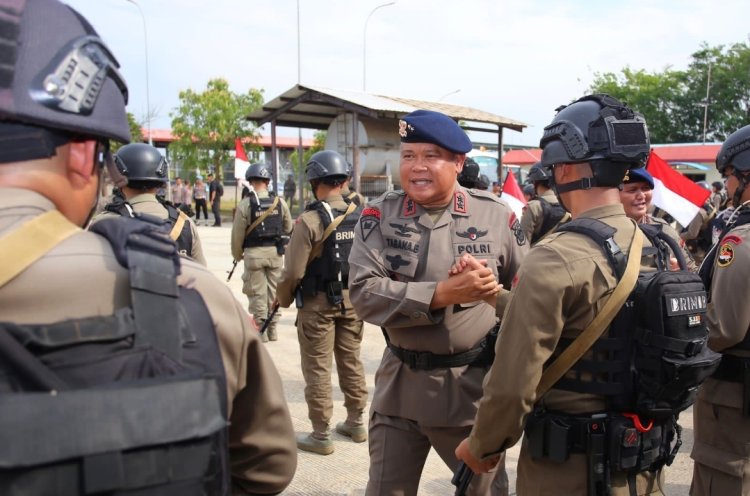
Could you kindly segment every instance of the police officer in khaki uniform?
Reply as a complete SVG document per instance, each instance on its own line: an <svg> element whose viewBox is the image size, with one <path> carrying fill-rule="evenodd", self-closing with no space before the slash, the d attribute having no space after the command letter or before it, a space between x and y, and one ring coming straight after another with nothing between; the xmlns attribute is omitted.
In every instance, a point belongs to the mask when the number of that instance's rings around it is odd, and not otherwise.
<svg viewBox="0 0 750 496"><path fill-rule="evenodd" d="M255 163L248 167L245 176L253 188L238 206L233 222L231 237L231 250L234 260L239 261L244 259L243 292L248 298L248 308L250 313L254 315L257 323L262 327L272 308L276 295L277 282L281 274L285 242L292 230L293 224L289 208L284 200L268 191L268 185L272 176L270 166L265 163ZM262 338L264 342L278 340L276 329L279 316L277 311Z"/></svg>
<svg viewBox="0 0 750 496"><path fill-rule="evenodd" d="M367 495L416 495L427 453L432 446L452 470L459 465L452 452L471 429L483 378L492 360L497 318L502 312L508 289L527 249L526 240L510 208L492 193L465 189L456 183L471 143L463 130L449 117L441 113L418 110L403 117L399 124L401 191L390 192L371 202L360 219L350 260L350 283L352 303L364 320L383 328L387 346L375 378L375 391L370 414L370 468ZM507 475L501 466L493 485L493 474L475 478L469 494L507 494ZM485 262L483 270L449 277L449 268L466 252Z"/></svg>
<svg viewBox="0 0 750 496"><path fill-rule="evenodd" d="M0 238L3 248L28 223L43 217L55 219L58 225L69 226L68 237L58 242L10 279L0 282L0 305L3 321L20 325L45 324L108 316L131 305L129 271L119 264L109 242L100 235L74 227L86 225L96 201L109 139L127 143L130 137L126 115L127 87L117 71L117 64L89 23L69 7L55 0L28 0L24 3L1 0L6 36L16 36L0 47L3 60L10 62L2 68L0 110ZM244 310L228 289L201 265L183 258L178 283L181 289L195 288L206 305L221 353L226 379L230 427L228 431L233 494L281 493L291 481L297 464L292 426L279 375ZM90 70L85 74L73 70L69 84L54 77L55 71L71 60ZM54 93L46 94L34 81L60 82ZM117 468L100 459L98 473L117 474ZM63 96L80 89L88 98L71 100ZM158 466L149 466L148 478L159 473ZM3 267L6 271L16 266L5 259ZM21 247L34 244L21 240Z"/></svg>
<svg viewBox="0 0 750 496"><path fill-rule="evenodd" d="M649 212L651 211L651 204L654 181L652 175L644 168L630 169L623 182L623 187L620 193L620 199L627 216L639 223L658 225L663 232L674 240L681 248L687 264L687 269L695 273L698 268L684 242L679 235L664 219L652 216ZM680 269L676 258L672 257L670 261L671 269L676 270Z"/></svg>
<svg viewBox="0 0 750 496"><path fill-rule="evenodd" d="M595 448L580 440L590 429L563 430L569 425L589 425L610 408L607 397L600 394L575 392L558 382L539 399L535 392L548 359L555 356L588 326L618 283L601 246L585 235L574 232L552 233L532 248L525 259L502 323L495 362L487 375L472 434L456 449L456 455L479 474L494 467L498 455L515 444L523 433L528 415L534 407L543 420L553 414L569 420L559 424L562 435L555 443L548 437L559 432L551 427L540 432L539 445L546 448L532 459L528 433L524 438L519 458L516 489L519 495L600 495L660 494L657 476L649 471L635 474L630 489L625 474L606 469L589 471L587 456ZM542 164L550 170L551 184L563 206L577 219L597 219L616 229L613 239L622 250L628 250L637 228L624 212L618 189L628 169L643 165L649 151L648 133L643 118L607 95L590 95L562 108L545 131L542 141ZM586 385L592 381L569 372L564 378ZM600 489L586 487L590 473L602 478L593 480ZM614 448L603 446L597 452ZM583 357L591 360L591 352Z"/></svg>
<svg viewBox="0 0 750 496"><path fill-rule="evenodd" d="M347 161L348 171L348 175L346 180L342 186L342 196L347 200L354 202L358 206L364 207L367 203L366 199L363 195L356 191L350 189L350 184L353 172L353 167Z"/></svg>
<svg viewBox="0 0 750 496"><path fill-rule="evenodd" d="M729 136L718 153L716 163L718 169L725 179L727 193L733 204L741 206L733 212L718 242L704 260L700 273L710 290L707 320L710 333L709 346L723 355L718 371L702 385L694 409L694 444L691 456L695 462L690 494L696 496L750 494L750 464L747 449L750 443L750 379L747 373L750 363L750 306L747 301L750 284L750 186L750 126L745 126Z"/></svg>
<svg viewBox="0 0 750 496"><path fill-rule="evenodd" d="M114 196L115 201L104 207L104 211L92 219L92 222L120 215L132 217L134 213L151 215L169 221L173 228L170 234L177 244L181 255L189 257L206 267L206 263L197 229L192 219L170 204L161 202L155 193L168 182L168 165L166 160L155 147L143 143L131 143L120 148L114 158L118 174L125 179L116 179L124 199Z"/></svg>
<svg viewBox="0 0 750 496"><path fill-rule="evenodd" d="M532 246L557 227L570 219L570 214L560 205L554 192L549 187L549 174L538 161L530 169L527 180L532 181L535 193L534 198L527 202L521 220L521 226L527 239L529 239Z"/></svg>
<svg viewBox="0 0 750 496"><path fill-rule="evenodd" d="M277 289L277 300L284 308L295 302L298 310L296 323L300 347L302 372L305 379L305 397L313 430L309 435L298 435L297 445L300 449L324 455L333 454L334 448L330 433L330 422L333 415L331 376L332 359L335 355L337 369L347 415L346 420L336 425L336 432L351 438L355 442L364 442L368 437L362 416L367 403L368 394L360 351L364 325L349 301L349 265L347 261L355 234L354 229L362 208L342 197L342 184L348 176L348 166L345 159L335 151L327 150L313 154L306 166L306 175L317 201L307 206L305 212L298 217L285 256L283 273Z"/></svg>

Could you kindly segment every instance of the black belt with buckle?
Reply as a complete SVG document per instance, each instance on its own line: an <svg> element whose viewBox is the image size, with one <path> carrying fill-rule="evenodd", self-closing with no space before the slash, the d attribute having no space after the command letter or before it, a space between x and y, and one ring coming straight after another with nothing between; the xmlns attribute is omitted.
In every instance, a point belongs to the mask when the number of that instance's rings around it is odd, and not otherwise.
<svg viewBox="0 0 750 496"><path fill-rule="evenodd" d="M455 354L441 354L403 349L392 344L384 328L381 328L385 338L387 346L392 354L412 369L417 370L430 370L463 366L467 365L471 366L484 367L491 365L495 357L494 349L500 325L496 325L477 346L467 351Z"/></svg>

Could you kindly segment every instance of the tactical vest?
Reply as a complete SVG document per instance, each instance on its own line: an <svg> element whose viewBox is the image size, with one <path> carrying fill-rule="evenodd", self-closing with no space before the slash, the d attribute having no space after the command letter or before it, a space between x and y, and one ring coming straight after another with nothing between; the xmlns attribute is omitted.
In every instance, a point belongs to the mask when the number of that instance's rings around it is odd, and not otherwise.
<svg viewBox="0 0 750 496"><path fill-rule="evenodd" d="M193 236L190 224L189 222L185 222L181 230L179 235L175 240L180 253L192 258ZM111 203L107 204L104 208L105 211L113 212L125 217L134 218L139 218L142 216L135 212L130 204L125 200L116 196ZM174 226L180 216L180 211L167 201L157 197L160 202L168 212L168 221L170 226Z"/></svg>
<svg viewBox="0 0 750 496"><path fill-rule="evenodd" d="M226 381L219 346L210 315L201 296L195 290L177 287L176 278L181 264L174 245L157 225L122 217L98 221L90 229L108 239L118 262L128 269L132 306L118 309L112 316L77 319L42 325L0 323L0 431L4 432L0 449L0 495L51 494L60 495L136 493L146 495L229 494Z"/></svg>
<svg viewBox="0 0 750 496"><path fill-rule="evenodd" d="M355 228L363 208L360 206L346 216L338 226L324 242L321 256L314 259L309 265L302 280L302 285L303 294L313 296L321 291L329 291L329 283L340 281L343 289L348 289L349 264L348 259L354 240ZM323 225L324 229L330 225L332 220L322 202L317 201L310 204L306 210L317 210ZM330 208L334 219L346 211Z"/></svg>
<svg viewBox="0 0 750 496"><path fill-rule="evenodd" d="M278 202L273 213L272 212L246 236L243 242L243 248L262 246L271 246L279 242L283 233L283 224L281 204L282 203ZM253 193L249 194L250 199L247 218L250 224L254 222L270 208L274 201L275 195L270 194L268 198L259 198Z"/></svg>
<svg viewBox="0 0 750 496"><path fill-rule="evenodd" d="M558 225L567 212L560 204L553 204L540 196L536 199L539 200L542 207L542 223L538 234L533 234L532 236L531 243L534 244L546 235L553 228Z"/></svg>
<svg viewBox="0 0 750 496"><path fill-rule="evenodd" d="M684 257L677 243L661 231L661 225L638 224L656 250L644 250L644 255L656 256L657 271L641 271L635 288L610 325L608 330L593 346L588 357L583 358L573 365L572 370L552 387L556 389L605 396L609 411L635 413L649 419L669 419L694 403L698 387L717 367L720 357L707 347L708 333L705 321L707 299L705 289L698 275L688 271ZM588 235L603 248L619 280L624 272L627 258L614 241L615 229L596 219L578 219L558 227L558 232L570 231ZM669 271L669 253L670 249L680 262L681 271ZM573 340L562 338L551 360L557 357Z"/></svg>

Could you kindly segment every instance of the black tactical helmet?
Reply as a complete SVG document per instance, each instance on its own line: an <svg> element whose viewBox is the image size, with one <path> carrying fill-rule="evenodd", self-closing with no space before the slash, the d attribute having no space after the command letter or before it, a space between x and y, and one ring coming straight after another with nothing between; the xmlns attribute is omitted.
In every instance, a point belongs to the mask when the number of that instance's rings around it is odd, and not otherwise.
<svg viewBox="0 0 750 496"><path fill-rule="evenodd" d="M533 198L536 194L535 189L533 184L525 184L522 189L523 194L527 195Z"/></svg>
<svg viewBox="0 0 750 496"><path fill-rule="evenodd" d="M457 179L462 186L469 188L475 188L480 178L480 168L476 161L471 158L467 157L464 162L463 168Z"/></svg>
<svg viewBox="0 0 750 496"><path fill-rule="evenodd" d="M582 97L569 105L560 107L551 124L545 127L540 146L543 150L541 162L544 167L550 168L556 164L586 162L590 162L594 178L580 189L596 186L615 187L621 183L627 170L644 166L650 150L650 141L646 124L641 114L637 113L611 96L604 94L595 94Z"/></svg>
<svg viewBox="0 0 750 496"><path fill-rule="evenodd" d="M129 185L133 182L159 182L166 183L168 180L168 165L166 160L157 149L150 145L143 143L134 143L123 146L119 149L114 157L115 166L120 174L127 178Z"/></svg>
<svg viewBox="0 0 750 496"><path fill-rule="evenodd" d="M18 123L56 133L55 143L59 146L63 137L59 133L129 142L130 134L125 108L128 98L127 85L118 71L119 64L88 21L71 8L55 0L28 0L24 3L10 0L0 0L0 9L3 13L2 32L3 42L0 46L0 57L3 61L0 71L0 91L4 95L0 100L0 119L5 127Z"/></svg>
<svg viewBox="0 0 750 496"><path fill-rule="evenodd" d="M250 165L246 171L245 175L245 179L249 181L252 179L256 179L269 180L269 182L272 177L271 168L269 164L261 162Z"/></svg>
<svg viewBox="0 0 750 496"><path fill-rule="evenodd" d="M488 176L484 174L481 174L477 183L475 187L476 189L483 190L488 190L490 185L490 180Z"/></svg>
<svg viewBox="0 0 750 496"><path fill-rule="evenodd" d="M349 166L345 158L337 152L332 150L323 150L314 154L307 163L305 171L306 175L308 181L327 178L332 179L339 179L343 180L349 177Z"/></svg>
<svg viewBox="0 0 750 496"><path fill-rule="evenodd" d="M534 182L538 182L549 183L550 178L550 174L549 170L543 166L541 162L536 162L530 169L527 178L528 181Z"/></svg>
<svg viewBox="0 0 750 496"><path fill-rule="evenodd" d="M742 172L746 172L750 171L750 125L738 129L728 137L723 144L716 158L716 165L719 172L724 176L724 169L730 165L737 171Z"/></svg>

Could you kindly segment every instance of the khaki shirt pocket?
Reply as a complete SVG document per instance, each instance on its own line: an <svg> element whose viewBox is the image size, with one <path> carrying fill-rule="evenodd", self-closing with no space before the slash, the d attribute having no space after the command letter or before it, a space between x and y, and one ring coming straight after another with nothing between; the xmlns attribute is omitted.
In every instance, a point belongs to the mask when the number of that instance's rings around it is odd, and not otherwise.
<svg viewBox="0 0 750 496"><path fill-rule="evenodd" d="M419 261L418 255L405 250L390 248L385 248L381 255L383 264L390 273L397 275L396 279L402 281L412 281L416 272Z"/></svg>

